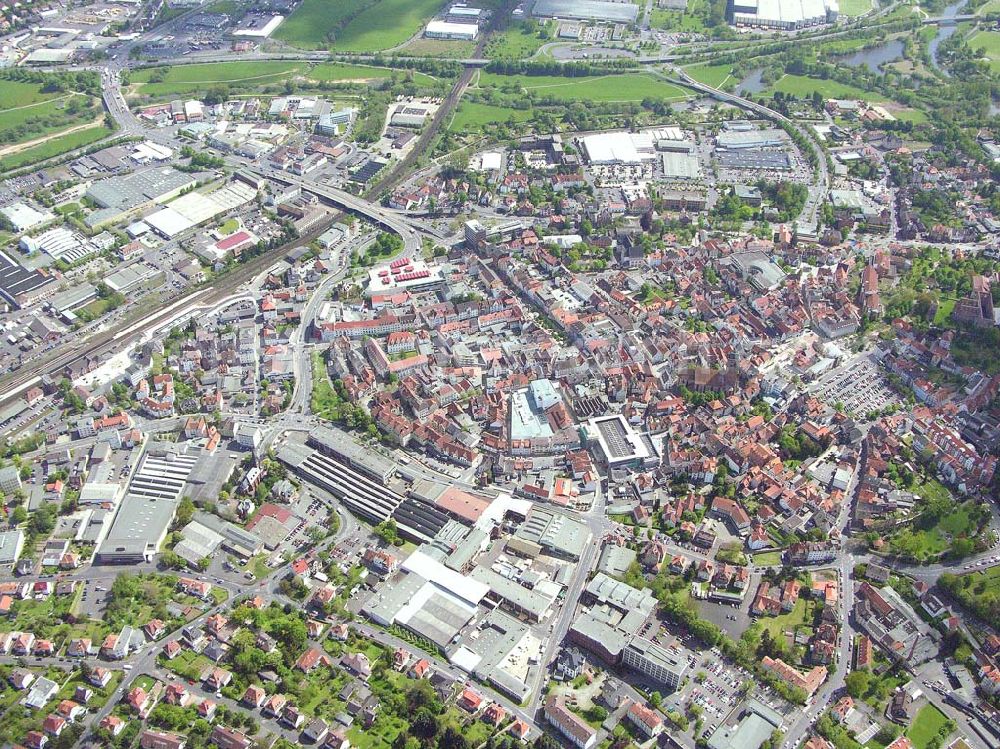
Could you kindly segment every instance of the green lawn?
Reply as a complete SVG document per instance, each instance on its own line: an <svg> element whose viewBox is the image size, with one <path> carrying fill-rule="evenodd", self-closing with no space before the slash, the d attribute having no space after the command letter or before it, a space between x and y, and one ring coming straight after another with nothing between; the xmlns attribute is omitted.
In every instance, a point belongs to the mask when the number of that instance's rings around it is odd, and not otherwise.
<svg viewBox="0 0 1000 749"><path fill-rule="evenodd" d="M795 630L811 621L814 604L801 595L793 609L789 612L773 617L760 617L759 620L765 630L769 631L773 639L783 638L785 632Z"/></svg>
<svg viewBox="0 0 1000 749"><path fill-rule="evenodd" d="M533 118L532 110L513 109L472 102L462 102L457 109L449 126L449 130L456 132L469 132L480 131L491 124L506 123L512 120L517 123L529 121Z"/></svg>
<svg viewBox="0 0 1000 749"><path fill-rule="evenodd" d="M872 9L872 0L843 0L840 4L840 14L847 16L856 16L864 14Z"/></svg>
<svg viewBox="0 0 1000 749"><path fill-rule="evenodd" d="M416 34L430 17L442 7L442 0L337 0L305 0L275 32L275 37L300 47L311 48L329 47L337 51L371 52L383 50L402 44Z"/></svg>
<svg viewBox="0 0 1000 749"><path fill-rule="evenodd" d="M690 66L684 68L685 72L689 75L696 81L719 89L731 76L732 69L730 65L721 65L699 64Z"/></svg>
<svg viewBox="0 0 1000 749"><path fill-rule="evenodd" d="M986 58L990 61L991 69L995 72L1000 72L1000 32L996 31L979 31L968 42L970 47L974 50L982 49ZM999 8L996 12L1000 12Z"/></svg>
<svg viewBox="0 0 1000 749"><path fill-rule="evenodd" d="M193 681L199 681L202 675L213 663L205 656L195 653L190 650L184 649L175 657L171 660L163 662L164 667L183 678Z"/></svg>
<svg viewBox="0 0 1000 749"><path fill-rule="evenodd" d="M495 86L504 87L520 86L526 92L542 97L549 97L562 101L607 102L639 102L647 98L673 100L682 100L689 96L684 89L642 73L602 76L588 76L573 78L557 76L528 76L518 75L510 76L483 72L480 77L479 87L485 89Z"/></svg>
<svg viewBox="0 0 1000 749"><path fill-rule="evenodd" d="M926 704L918 713L905 735L910 739L916 749L926 749L943 728L948 721L947 717L936 707L932 704Z"/></svg>
<svg viewBox="0 0 1000 749"><path fill-rule="evenodd" d="M284 21L273 34L273 38L287 42L303 48L315 48L327 46L332 39L333 30L364 8L368 0L339 0L335 2L328 0L304 0Z"/></svg>
<svg viewBox="0 0 1000 749"><path fill-rule="evenodd" d="M882 103L888 100L879 94L837 82L832 80L812 78L805 76L785 74L768 91L767 96L776 91L804 98L811 96L817 90L825 98L848 99L857 99L873 103Z"/></svg>
<svg viewBox="0 0 1000 749"><path fill-rule="evenodd" d="M111 135L114 131L103 125L97 125L73 132L46 142L4 157L0 161L0 171L8 171L51 158L98 141Z"/></svg>
<svg viewBox="0 0 1000 749"><path fill-rule="evenodd" d="M43 92L40 84L21 81L16 81L4 79L2 85L4 93L2 112L11 109L28 106L53 99L65 94L61 92Z"/></svg>
<svg viewBox="0 0 1000 749"><path fill-rule="evenodd" d="M756 566L776 566L781 564L781 552L775 551L754 554L752 560L752 564Z"/></svg>

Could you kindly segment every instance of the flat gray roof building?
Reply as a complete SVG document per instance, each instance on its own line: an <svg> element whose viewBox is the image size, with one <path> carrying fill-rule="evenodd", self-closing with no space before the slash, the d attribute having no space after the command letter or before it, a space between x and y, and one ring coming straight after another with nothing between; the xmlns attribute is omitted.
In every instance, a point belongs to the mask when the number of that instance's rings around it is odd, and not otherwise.
<svg viewBox="0 0 1000 749"><path fill-rule="evenodd" d="M8 531L0 533L0 565L13 565L19 556L23 547L24 539L24 535L23 531L19 529Z"/></svg>
<svg viewBox="0 0 1000 749"><path fill-rule="evenodd" d="M584 524L552 511L534 507L525 522L517 529L515 536L520 539L536 543L548 554L573 560L578 560L591 537L590 531Z"/></svg>
<svg viewBox="0 0 1000 749"><path fill-rule="evenodd" d="M171 498L157 498L129 493L122 501L106 538L97 554L97 561L109 564L126 564L152 560L164 538L177 508L178 500Z"/></svg>

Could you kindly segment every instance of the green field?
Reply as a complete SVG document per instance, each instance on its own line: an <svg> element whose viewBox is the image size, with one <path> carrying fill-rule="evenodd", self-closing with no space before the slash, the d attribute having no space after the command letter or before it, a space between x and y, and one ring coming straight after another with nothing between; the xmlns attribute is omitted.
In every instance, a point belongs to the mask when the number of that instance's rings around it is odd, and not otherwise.
<svg viewBox="0 0 1000 749"><path fill-rule="evenodd" d="M654 2L654 8L650 16L650 24L652 28L681 32L700 33L707 31L704 24L705 0L689 0L686 11L673 11L656 8Z"/></svg>
<svg viewBox="0 0 1000 749"><path fill-rule="evenodd" d="M844 0L840 4L840 14L847 16L858 16L864 14L872 9L872 0Z"/></svg>
<svg viewBox="0 0 1000 749"><path fill-rule="evenodd" d="M462 102L455 113L448 129L454 132L469 132L480 131L485 127L492 124L506 123L512 120L516 123L530 121L533 115L531 110L519 110L472 102Z"/></svg>
<svg viewBox="0 0 1000 749"><path fill-rule="evenodd" d="M991 68L995 72L1000 72L1000 32L994 31L980 31L973 36L968 42L970 47L974 50L983 49L985 57L989 59ZM1000 12L999 7L997 12Z"/></svg>
<svg viewBox="0 0 1000 749"><path fill-rule="evenodd" d="M976 15L983 15L1000 13L1000 0L988 0L990 1L985 3L976 10Z"/></svg>
<svg viewBox="0 0 1000 749"><path fill-rule="evenodd" d="M443 6L441 0L318 0L303 0L303 2L275 32L275 38L306 48L329 47L337 51L372 52L388 49L402 44L419 32L426 21Z"/></svg>
<svg viewBox="0 0 1000 749"><path fill-rule="evenodd" d="M698 64L690 66L684 68L685 72L694 80L709 86L716 88L720 88L725 82L731 78L732 67L728 65L723 65Z"/></svg>
<svg viewBox="0 0 1000 749"><path fill-rule="evenodd" d="M328 0L304 0L279 27L273 34L273 38L287 42L303 48L315 48L327 46L332 40L328 35L342 23L344 23L366 6L366 0L339 0L335 2Z"/></svg>
<svg viewBox="0 0 1000 749"><path fill-rule="evenodd" d="M804 627L811 630L812 613L816 604L801 595L793 609L789 612L773 617L760 617L760 622L765 630L769 632L774 639L779 639L783 637L785 632L792 632Z"/></svg>
<svg viewBox="0 0 1000 749"><path fill-rule="evenodd" d="M9 80L5 78L0 83L3 93L0 99L0 146L8 146L33 140L65 131L69 128L95 119L99 114L95 105L96 99L85 94L77 93L70 89L48 90L46 83Z"/></svg>
<svg viewBox="0 0 1000 749"><path fill-rule="evenodd" d="M3 99L3 111L26 106L58 98L63 93L43 93L40 86L36 83L8 80L4 79L2 85L4 94Z"/></svg>
<svg viewBox="0 0 1000 749"><path fill-rule="evenodd" d="M513 25L491 38L486 48L486 55L491 59L522 59L532 56L547 40L539 36L539 27L531 23L523 22L519 24Z"/></svg>
<svg viewBox="0 0 1000 749"><path fill-rule="evenodd" d="M956 299L942 298L939 302L934 318L934 324L941 327L947 323L954 309L956 303Z"/></svg>
<svg viewBox="0 0 1000 749"><path fill-rule="evenodd" d="M812 78L804 76L786 74L776 81L766 94L769 96L776 91L803 98L811 96L817 90L824 98L847 99L857 99L872 103L884 103L887 99L879 94L841 83L832 80Z"/></svg>
<svg viewBox="0 0 1000 749"><path fill-rule="evenodd" d="M131 76L130 83L136 93L153 98L202 94L206 87L223 86L233 91L249 91L262 86L278 84L292 77L296 77L321 83L387 79L395 73L401 77L408 75L409 71L396 71L381 67L335 63L322 63L311 66L307 63L291 61L261 61L241 63L211 63L176 66L166 69L148 68L136 71ZM425 74L413 71L413 78L417 83L430 84L433 79Z"/></svg>
<svg viewBox="0 0 1000 749"><path fill-rule="evenodd" d="M930 527L918 517L913 524L893 532L888 538L890 551L901 556L921 561L928 561L949 550L953 539L961 537L972 538L978 531L976 514L970 502L959 504L953 504L951 511L936 519ZM918 494L932 500L940 497L940 492L945 491L946 501L952 501L946 489L936 482L932 482L916 489Z"/></svg>
<svg viewBox="0 0 1000 749"><path fill-rule="evenodd" d="M769 552L754 554L752 558L752 564L756 566L776 566L781 565L781 552L777 551L773 551Z"/></svg>
<svg viewBox="0 0 1000 749"><path fill-rule="evenodd" d="M45 160L93 143L111 135L114 131L103 125L96 125L54 139L27 149L23 150L0 159L0 171L8 171Z"/></svg>
<svg viewBox="0 0 1000 749"><path fill-rule="evenodd" d="M917 714L912 724L908 729L905 734L911 741L916 749L926 749L948 722L947 718L934 704L926 704Z"/></svg>
<svg viewBox="0 0 1000 749"><path fill-rule="evenodd" d="M684 100L688 95L684 89L645 74L637 73L603 76L587 76L575 78L556 76L530 76L518 75L510 76L483 72L480 77L479 88L497 87L504 88L516 86L529 93L562 101L607 102L640 102L645 98L676 100Z"/></svg>
<svg viewBox="0 0 1000 749"><path fill-rule="evenodd" d="M147 68L135 71L130 75L130 84L141 94L154 97L163 96L181 96L203 92L206 86L223 85L235 88L281 82L306 67L302 62L260 61L256 62L227 62L172 66L164 72L158 68ZM162 80L154 80L162 74Z"/></svg>
<svg viewBox="0 0 1000 749"><path fill-rule="evenodd" d="M475 42L469 41L434 39L430 39L421 37L410 42L398 49L398 54L417 57L429 57L445 59L467 59L474 55L476 46Z"/></svg>

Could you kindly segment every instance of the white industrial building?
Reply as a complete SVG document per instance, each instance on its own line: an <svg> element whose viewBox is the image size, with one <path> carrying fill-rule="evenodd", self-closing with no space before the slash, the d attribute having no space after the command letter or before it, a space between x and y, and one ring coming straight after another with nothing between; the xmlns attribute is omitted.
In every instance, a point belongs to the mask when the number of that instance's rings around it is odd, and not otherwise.
<svg viewBox="0 0 1000 749"><path fill-rule="evenodd" d="M55 219L55 215L48 211L41 212L23 202L19 202L0 208L0 213L8 220L15 231L19 233L26 231Z"/></svg>
<svg viewBox="0 0 1000 749"><path fill-rule="evenodd" d="M428 23L425 32L425 37L429 38L454 40L471 41L475 39L478 35L479 29L478 24L435 20Z"/></svg>
<svg viewBox="0 0 1000 749"><path fill-rule="evenodd" d="M636 164L656 158L656 151L653 138L650 133L630 133L621 131L584 136L580 141L588 162L595 164Z"/></svg>
<svg viewBox="0 0 1000 749"><path fill-rule="evenodd" d="M840 14L838 0L730 0L730 19L733 25L760 28L783 30L791 30L821 25L835 22Z"/></svg>

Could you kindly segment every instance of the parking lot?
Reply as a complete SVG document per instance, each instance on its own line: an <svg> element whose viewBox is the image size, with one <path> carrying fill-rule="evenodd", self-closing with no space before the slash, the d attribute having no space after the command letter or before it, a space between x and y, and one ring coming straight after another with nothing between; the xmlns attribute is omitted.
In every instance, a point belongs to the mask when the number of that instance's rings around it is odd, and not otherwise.
<svg viewBox="0 0 1000 749"><path fill-rule="evenodd" d="M811 387L812 393L829 404L841 403L847 412L862 416L872 411L881 410L891 405L902 405L900 398L891 388L882 368L870 354L862 354L849 361L843 366L818 379Z"/></svg>
<svg viewBox="0 0 1000 749"><path fill-rule="evenodd" d="M736 666L725 664L721 659L721 653L716 649L702 653L695 653L689 663L691 677L687 684L671 697L670 701L683 713L691 705L698 705L702 712L702 735L711 735L727 718L742 700L741 688L744 682L753 678L748 672Z"/></svg>

